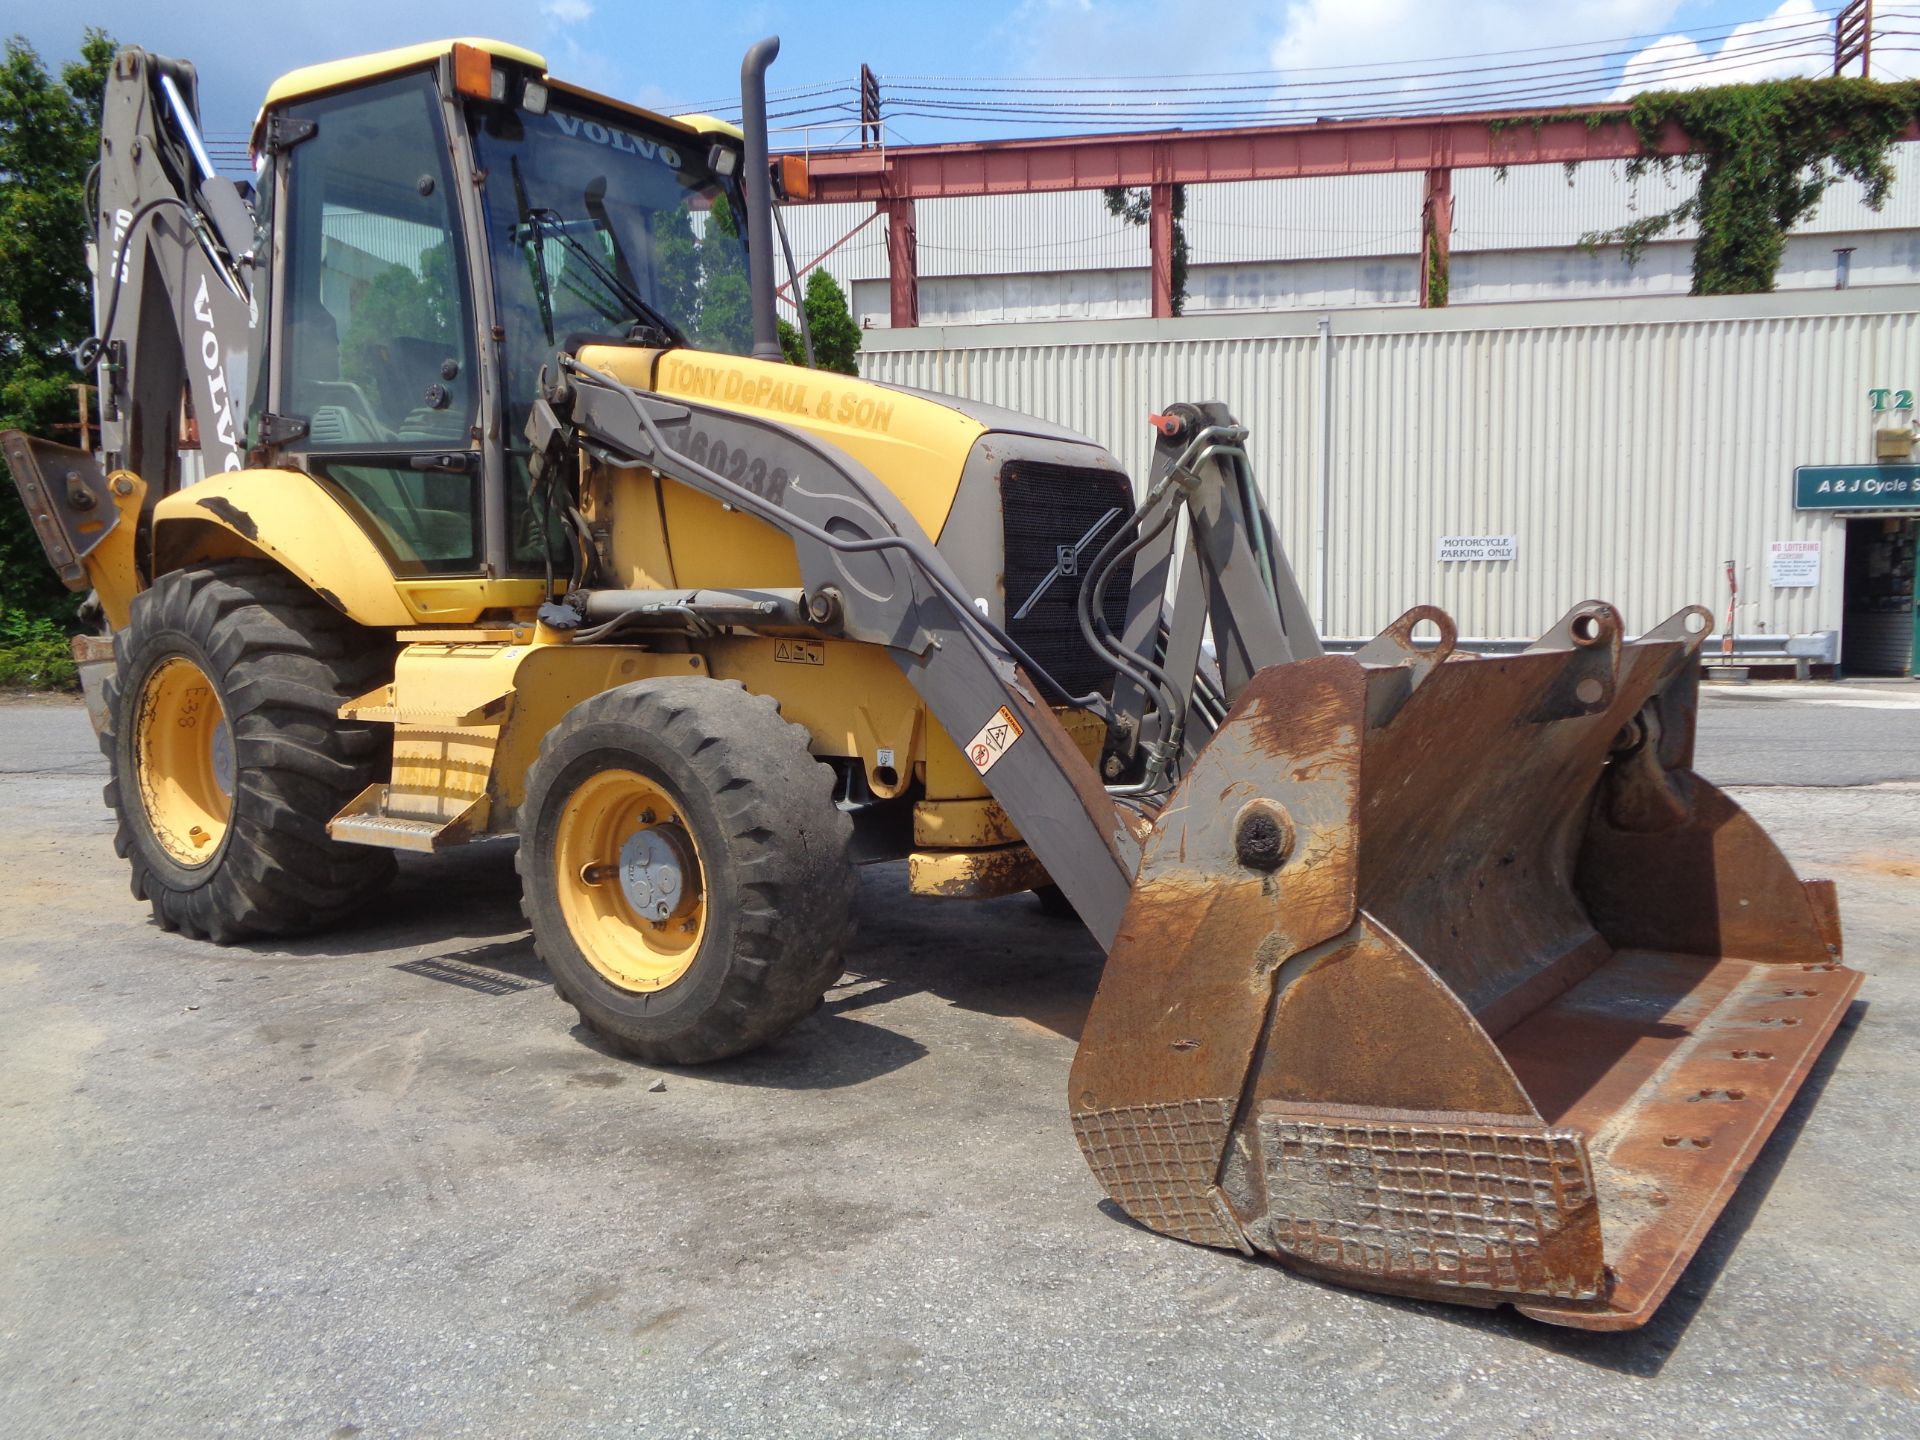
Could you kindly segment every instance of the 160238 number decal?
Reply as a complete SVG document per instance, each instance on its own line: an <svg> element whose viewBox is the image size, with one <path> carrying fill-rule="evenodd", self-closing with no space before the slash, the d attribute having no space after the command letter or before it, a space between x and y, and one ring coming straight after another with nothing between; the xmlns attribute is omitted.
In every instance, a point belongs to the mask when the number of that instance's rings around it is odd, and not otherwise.
<svg viewBox="0 0 1920 1440"><path fill-rule="evenodd" d="M690 439L687 452L690 459L773 503L781 503L791 477L785 468L769 465L764 458L752 455L743 447L733 447L701 430L695 430Z"/></svg>

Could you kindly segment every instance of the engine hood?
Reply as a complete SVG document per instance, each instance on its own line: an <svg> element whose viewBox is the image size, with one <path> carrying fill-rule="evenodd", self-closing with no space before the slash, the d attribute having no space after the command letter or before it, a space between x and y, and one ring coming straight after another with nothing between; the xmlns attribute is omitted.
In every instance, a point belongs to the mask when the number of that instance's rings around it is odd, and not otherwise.
<svg viewBox="0 0 1920 1440"><path fill-rule="evenodd" d="M581 362L639 388L763 417L791 426L841 450L866 467L892 491L929 537L938 539L947 523L969 454L991 427L969 410L970 402L928 395L827 372L780 363L691 350L659 350L613 345L588 345L579 352ZM997 411L1030 427L1044 423Z"/></svg>

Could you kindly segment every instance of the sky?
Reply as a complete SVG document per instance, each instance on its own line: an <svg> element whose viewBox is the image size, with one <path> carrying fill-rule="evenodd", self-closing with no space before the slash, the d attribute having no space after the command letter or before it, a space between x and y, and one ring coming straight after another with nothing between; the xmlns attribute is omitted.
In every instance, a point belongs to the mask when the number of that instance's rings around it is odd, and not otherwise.
<svg viewBox="0 0 1920 1440"><path fill-rule="evenodd" d="M52 65L75 54L83 26L96 23L120 41L196 62L200 72L204 127L212 136L243 134L270 79L299 65L447 35L486 34L541 51L555 76L647 106L679 110L736 96L739 58L751 41L778 33L783 51L769 78L773 90L852 81L864 61L883 77L1096 77L1274 71L1273 82L1420 69L1413 61L1441 59L1437 69L1455 75L1492 63L1456 57L1642 36L1584 95L1552 101L1603 100L1675 80L1696 84L1822 69L1818 57L1769 54L1765 26L1833 14L1837 0L1475 0L976 0L969 6L908 0L743 0L735 4L663 5L631 0L415 0L333 0L262 7L257 0L205 0L163 7L152 0L83 0L72 9L22 0L0 0L0 34L20 34ZM1021 133L1011 124L901 115L892 125L893 141L927 142ZM1890 77L1920 72L1920 56L1886 47L1875 70ZM1882 0L1881 9L1920 32L1920 0ZM1381 77L1381 89L1416 96L1422 81ZM842 132L829 128L801 138L831 144Z"/></svg>

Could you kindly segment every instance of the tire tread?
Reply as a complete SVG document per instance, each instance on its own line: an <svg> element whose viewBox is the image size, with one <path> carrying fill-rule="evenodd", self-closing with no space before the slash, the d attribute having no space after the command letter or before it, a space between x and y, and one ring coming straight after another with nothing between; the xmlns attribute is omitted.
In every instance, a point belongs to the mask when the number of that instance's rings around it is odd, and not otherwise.
<svg viewBox="0 0 1920 1440"><path fill-rule="evenodd" d="M579 1011L583 1023L610 1046L652 1063L697 1064L734 1055L771 1041L811 1013L840 972L854 924L855 871L850 859L852 821L834 802L834 772L812 755L807 731L781 717L771 697L749 696L737 682L674 676L619 687L580 703L546 737L528 779L522 831L538 826L548 797L589 731L655 737L691 767L725 829L738 898L727 974L713 1003L679 1035L667 1041L637 1034L591 994L591 983L570 983L573 948L541 861L548 848L526 833L516 858L523 885L523 906L560 997Z"/></svg>
<svg viewBox="0 0 1920 1440"><path fill-rule="evenodd" d="M108 722L99 739L113 773L102 795L115 817L114 851L130 862L133 895L148 901L160 926L224 944L249 937L306 934L343 917L390 880L396 865L389 852L331 841L324 828L334 814L385 770L389 744L375 727L338 719L338 705L374 686L391 671L391 646L347 619L285 572L255 561L222 561L165 575L134 599L129 624L115 636L115 671L104 686ZM205 877L190 885L176 884L142 845L138 798L127 796L120 775L121 679L146 644L165 643L171 633L199 649L218 687L233 737L237 772L227 846Z"/></svg>

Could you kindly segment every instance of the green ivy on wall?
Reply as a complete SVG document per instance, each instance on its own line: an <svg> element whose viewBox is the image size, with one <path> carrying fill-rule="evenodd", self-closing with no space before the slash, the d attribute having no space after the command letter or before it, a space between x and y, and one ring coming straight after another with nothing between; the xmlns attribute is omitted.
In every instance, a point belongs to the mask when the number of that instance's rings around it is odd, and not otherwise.
<svg viewBox="0 0 1920 1440"><path fill-rule="evenodd" d="M1433 220L1429 218L1424 227L1423 243L1425 247L1426 294L1425 303L1428 308L1445 308L1448 302L1450 287L1450 275L1449 256L1442 251L1439 237Z"/></svg>
<svg viewBox="0 0 1920 1440"><path fill-rule="evenodd" d="M1700 231L1694 249L1692 293L1700 295L1772 291L1789 230L1812 211L1829 186L1846 177L1861 183L1870 209L1880 210L1892 187L1891 146L1920 115L1920 82L1886 83L1852 77L1769 81L1688 91L1650 91L1633 99L1628 116L1648 154L1626 163L1629 179L1651 171L1698 173L1696 193L1668 210L1582 237L1582 245L1621 244L1629 266L1637 262L1649 242L1689 222ZM1678 157L1653 154L1670 124L1679 127L1693 144L1694 153Z"/></svg>

